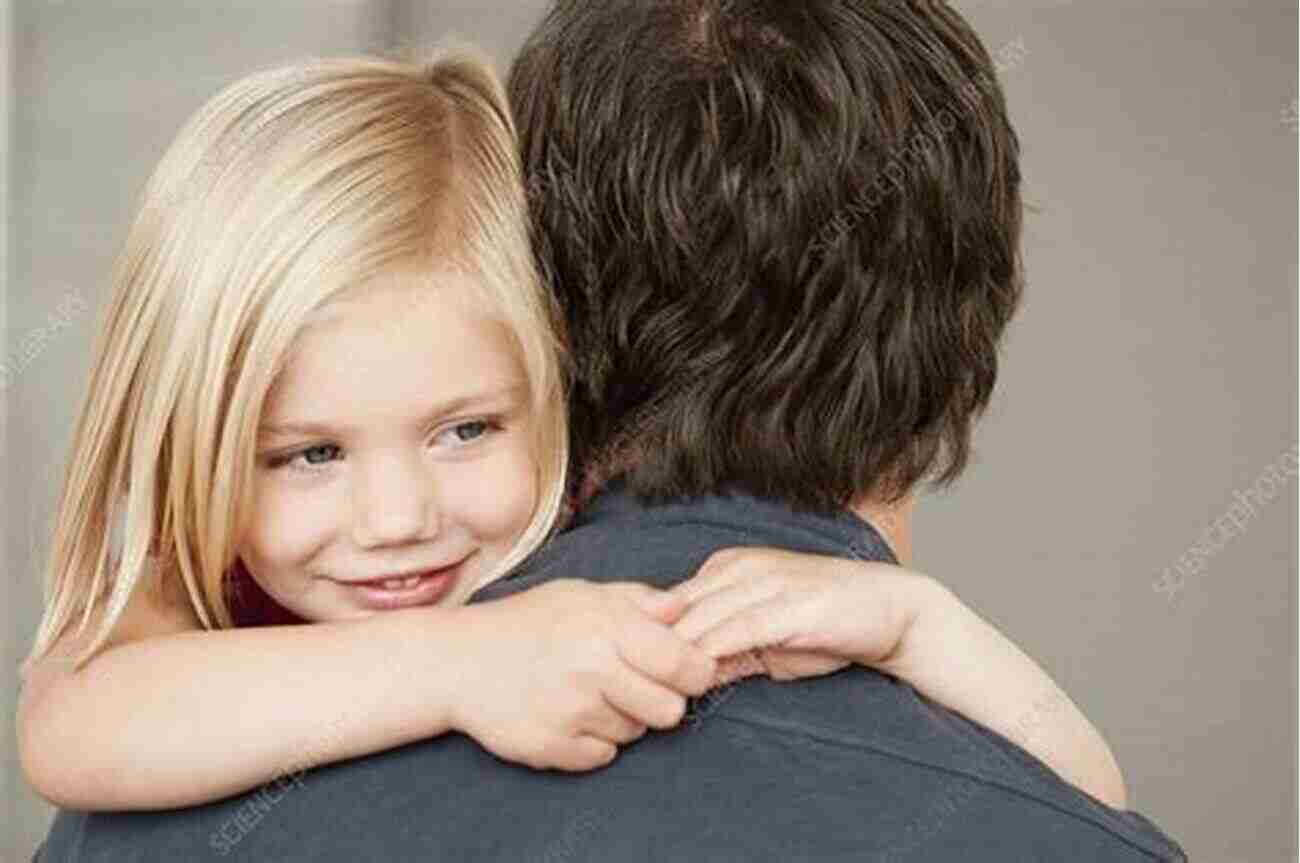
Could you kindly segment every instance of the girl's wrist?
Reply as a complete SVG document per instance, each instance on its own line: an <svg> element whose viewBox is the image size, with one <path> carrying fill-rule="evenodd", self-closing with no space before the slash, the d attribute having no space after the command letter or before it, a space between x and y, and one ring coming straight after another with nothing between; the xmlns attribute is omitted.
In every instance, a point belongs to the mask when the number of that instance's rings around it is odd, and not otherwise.
<svg viewBox="0 0 1300 863"><path fill-rule="evenodd" d="M894 649L880 661L871 663L878 670L909 681L928 663L942 660L946 645L952 643L953 634L959 631L961 624L960 615L965 608L953 592L935 578L910 571L901 571L897 578L891 579L886 589L887 600L901 621Z"/></svg>
<svg viewBox="0 0 1300 863"><path fill-rule="evenodd" d="M408 609L378 614L366 620L390 647L385 653L392 658L387 672L392 675L395 692L406 694L398 696L419 706L411 716L417 737L426 737L461 729L458 700L467 692L473 671L468 660L473 653L469 643L474 628L467 625L474 607L441 608L442 607Z"/></svg>

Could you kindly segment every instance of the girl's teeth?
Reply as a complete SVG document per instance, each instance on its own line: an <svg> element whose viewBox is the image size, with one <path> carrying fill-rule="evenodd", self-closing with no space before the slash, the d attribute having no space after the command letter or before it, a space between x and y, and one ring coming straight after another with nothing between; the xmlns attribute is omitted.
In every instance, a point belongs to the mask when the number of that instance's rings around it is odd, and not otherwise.
<svg viewBox="0 0 1300 863"><path fill-rule="evenodd" d="M380 583L383 588L392 590L409 588L415 586L420 580L422 576L418 574L403 578L399 578L385 579Z"/></svg>

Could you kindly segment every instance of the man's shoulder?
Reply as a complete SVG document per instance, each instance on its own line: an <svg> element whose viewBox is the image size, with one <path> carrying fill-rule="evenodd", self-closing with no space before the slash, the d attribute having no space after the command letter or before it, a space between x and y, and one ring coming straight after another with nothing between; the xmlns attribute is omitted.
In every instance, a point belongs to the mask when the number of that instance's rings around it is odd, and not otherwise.
<svg viewBox="0 0 1300 863"><path fill-rule="evenodd" d="M578 578L594 581L637 581L666 589L692 575L715 550L735 546L768 546L815 554L894 562L889 547L873 527L847 511L824 514L795 512L781 503L738 494L654 504L639 501L619 485L597 498L571 528L560 534L521 565L510 577L480 590L472 601L498 597L556 578Z"/></svg>
<svg viewBox="0 0 1300 863"><path fill-rule="evenodd" d="M897 804L917 802L905 798L930 797L935 809L942 809L952 837L1014 843L996 835L1001 829L1017 832L1020 840L1051 846L1058 840L1094 848L1096 856L1089 858L1080 847L1057 859L1119 859L1186 860L1180 847L1140 814L1116 811L1064 781L1044 763L1008 739L930 700L905 682L869 669L852 667L825 677L789 682L751 678L710 693L693 703L684 724L698 729L709 723L733 726L751 742L768 738L797 758L838 762L878 778Z"/></svg>

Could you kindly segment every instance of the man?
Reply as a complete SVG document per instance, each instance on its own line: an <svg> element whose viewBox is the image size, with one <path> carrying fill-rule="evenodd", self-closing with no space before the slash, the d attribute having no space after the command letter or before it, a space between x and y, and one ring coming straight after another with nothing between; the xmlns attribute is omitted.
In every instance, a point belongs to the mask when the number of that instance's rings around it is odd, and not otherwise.
<svg viewBox="0 0 1300 863"><path fill-rule="evenodd" d="M722 546L752 544L889 562L906 553L908 495L922 479L952 480L967 461L971 425L993 392L998 341L1019 300L1019 150L988 55L964 22L943 4L833 0L713 1L563 0L534 33L511 75L543 262L567 319L578 367L572 409L579 511L573 526L511 578L479 591L478 602L561 577L676 584ZM579 775L539 772L501 762L457 734L315 771L297 786L173 813L59 815L43 860L159 859L628 861L651 860L1186 860L1180 849L1140 815L1111 810L1079 792L1011 742L937 706L889 676L853 669L791 684L752 678L696 703L681 730L647 735L604 770Z"/></svg>

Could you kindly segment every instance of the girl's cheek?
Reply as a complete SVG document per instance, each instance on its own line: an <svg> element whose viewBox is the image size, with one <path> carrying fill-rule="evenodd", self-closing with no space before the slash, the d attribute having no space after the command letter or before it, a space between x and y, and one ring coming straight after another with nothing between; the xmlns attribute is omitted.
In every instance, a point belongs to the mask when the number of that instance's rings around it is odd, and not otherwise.
<svg viewBox="0 0 1300 863"><path fill-rule="evenodd" d="M536 505L539 494L537 483L537 464L530 449L526 447L521 446L512 450L507 469L511 477L508 481L511 492L507 495L509 502L507 507L511 513L511 520L515 525L515 531L522 531L526 526Z"/></svg>
<svg viewBox="0 0 1300 863"><path fill-rule="evenodd" d="M513 448L487 463L479 463L473 474L446 484L445 489L456 498L446 504L466 521L473 532L486 541L511 541L527 526L538 496L535 466L528 452Z"/></svg>
<svg viewBox="0 0 1300 863"><path fill-rule="evenodd" d="M271 481L263 484L257 495L250 534L258 557L281 564L291 564L311 555L328 541L330 535L340 527L333 492L318 488L314 494L311 490L293 488L292 483Z"/></svg>
<svg viewBox="0 0 1300 863"><path fill-rule="evenodd" d="M538 502L539 492L537 485L537 471L535 461L530 457L520 459L513 469L516 492L512 498L512 529L515 534L521 533L526 527Z"/></svg>

